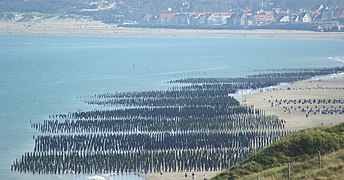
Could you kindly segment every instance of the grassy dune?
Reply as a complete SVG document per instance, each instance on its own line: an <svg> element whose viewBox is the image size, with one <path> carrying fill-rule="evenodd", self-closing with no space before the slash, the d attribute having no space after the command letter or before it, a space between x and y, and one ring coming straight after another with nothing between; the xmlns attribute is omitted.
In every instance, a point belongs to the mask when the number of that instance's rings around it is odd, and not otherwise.
<svg viewBox="0 0 344 180"><path fill-rule="evenodd" d="M344 177L344 124L343 124L331 127L325 127L308 129L297 132L280 140L265 148L243 162L224 172L213 178L214 180L223 179L257 179L258 176L262 179L286 179L288 172L287 163L291 161L291 175L292 179L339 179ZM317 160L318 151L321 151L321 169L318 169Z"/></svg>

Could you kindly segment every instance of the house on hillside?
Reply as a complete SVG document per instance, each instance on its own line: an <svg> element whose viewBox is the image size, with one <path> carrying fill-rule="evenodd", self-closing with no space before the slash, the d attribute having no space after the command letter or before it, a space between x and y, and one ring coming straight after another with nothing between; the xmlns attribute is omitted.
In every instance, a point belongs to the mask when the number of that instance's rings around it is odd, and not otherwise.
<svg viewBox="0 0 344 180"><path fill-rule="evenodd" d="M258 15L254 15L254 20L255 18L256 25L263 25L270 24L276 21L275 20L274 14L256 14Z"/></svg>
<svg viewBox="0 0 344 180"><path fill-rule="evenodd" d="M151 14L146 14L143 18L143 20L142 18L143 23L149 24L154 23L156 23L157 18L158 17Z"/></svg>
<svg viewBox="0 0 344 180"><path fill-rule="evenodd" d="M189 17L187 14L176 14L173 18L173 24L178 25L186 25L190 24Z"/></svg>
<svg viewBox="0 0 344 180"><path fill-rule="evenodd" d="M282 9L278 12L280 13L275 13L275 16L276 22L287 23L292 21L291 15L289 9L283 10Z"/></svg>
<svg viewBox="0 0 344 180"><path fill-rule="evenodd" d="M189 24L192 25L199 25L199 15L203 13L200 12L191 12L193 13L188 13Z"/></svg>
<svg viewBox="0 0 344 180"><path fill-rule="evenodd" d="M205 25L208 25L208 16L209 18L210 14L201 14L199 17L199 25L203 25L201 26Z"/></svg>
<svg viewBox="0 0 344 180"><path fill-rule="evenodd" d="M279 13L279 15L290 15L290 13L291 13L289 9L284 9L286 10L281 10Z"/></svg>
<svg viewBox="0 0 344 180"><path fill-rule="evenodd" d="M228 20L230 17L230 15L224 15L226 16L222 16L222 25L227 25L228 24Z"/></svg>
<svg viewBox="0 0 344 180"><path fill-rule="evenodd" d="M245 26L250 25L253 23L249 23L249 17L251 16L247 16L251 14L252 13L242 13L240 17L240 26Z"/></svg>
<svg viewBox="0 0 344 180"><path fill-rule="evenodd" d="M221 15L216 13L212 13L208 18L207 20L208 22L207 24L211 26L215 26L222 25L222 17Z"/></svg>
<svg viewBox="0 0 344 180"><path fill-rule="evenodd" d="M315 11L310 11L310 15L313 17L315 17L321 15L321 12L317 10Z"/></svg>
<svg viewBox="0 0 344 180"><path fill-rule="evenodd" d="M160 19L160 23L163 25L169 25L173 23L173 19L175 15L176 14L160 14L159 19Z"/></svg>
<svg viewBox="0 0 344 180"><path fill-rule="evenodd" d="M235 14L234 13L228 12L218 12L219 15L221 15L222 22L220 23L223 25L227 25L227 21L229 17L230 19L231 14Z"/></svg>
<svg viewBox="0 0 344 180"><path fill-rule="evenodd" d="M232 14L227 20L227 25L232 26L240 26L241 22L240 24L241 18L241 14L245 14L243 13L234 13L236 14Z"/></svg>
<svg viewBox="0 0 344 180"><path fill-rule="evenodd" d="M299 21L300 17L299 14L295 13L294 13L290 15L290 22L301 22Z"/></svg>
<svg viewBox="0 0 344 180"><path fill-rule="evenodd" d="M317 10L315 11L310 11L309 13L312 18L312 21L321 21L321 16L322 18L321 13L321 12Z"/></svg>
<svg viewBox="0 0 344 180"><path fill-rule="evenodd" d="M227 20L227 24L231 26L249 26L254 24L254 20L252 14L253 13L234 13L236 14L232 14Z"/></svg>
<svg viewBox="0 0 344 180"><path fill-rule="evenodd" d="M264 11L263 15L264 14L269 15L274 14L274 11Z"/></svg>
<svg viewBox="0 0 344 180"><path fill-rule="evenodd" d="M340 18L344 18L344 9L342 9L338 14L339 19Z"/></svg>
<svg viewBox="0 0 344 180"><path fill-rule="evenodd" d="M208 17L207 22L208 20L208 25L218 26L219 25L226 25L228 24L228 20L231 16L231 15L236 13L231 12L213 12L215 13L210 13L210 15Z"/></svg>
<svg viewBox="0 0 344 180"><path fill-rule="evenodd" d="M279 20L279 22L283 23L287 23L291 21L290 16L288 15L284 15L286 16L282 16Z"/></svg>
<svg viewBox="0 0 344 180"><path fill-rule="evenodd" d="M312 22L312 18L310 14L308 13L302 13L300 16L300 18L301 22L305 23L309 23Z"/></svg>
<svg viewBox="0 0 344 180"><path fill-rule="evenodd" d="M321 11L321 20L328 20L332 19L334 13L333 10L332 10L327 7L326 7L322 10Z"/></svg>
<svg viewBox="0 0 344 180"><path fill-rule="evenodd" d="M198 12L193 12L195 13L191 13L187 14L189 15L189 21L190 25L200 26L204 26L208 24L207 20L210 13Z"/></svg>
<svg viewBox="0 0 344 180"><path fill-rule="evenodd" d="M283 8L272 8L272 9L275 13L276 14L280 14L280 13L282 9Z"/></svg>
<svg viewBox="0 0 344 180"><path fill-rule="evenodd" d="M248 25L249 26L254 25L255 21L255 20L252 13L248 13L244 15L246 15L246 24L243 25Z"/></svg>

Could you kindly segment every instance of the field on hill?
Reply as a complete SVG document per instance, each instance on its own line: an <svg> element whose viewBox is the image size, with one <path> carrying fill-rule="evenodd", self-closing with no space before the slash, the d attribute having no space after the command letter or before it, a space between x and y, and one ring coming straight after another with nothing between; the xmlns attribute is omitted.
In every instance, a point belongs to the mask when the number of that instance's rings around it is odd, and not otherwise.
<svg viewBox="0 0 344 180"><path fill-rule="evenodd" d="M343 167L344 165L344 124L343 124L332 127L323 127L303 130L288 136L276 142L257 153L243 162L224 172L213 178L214 180L221 179L254 179L258 178L269 179L284 179L288 177L288 168L287 163L291 162L291 179L339 179L343 177L344 173ZM320 163L321 168L318 167L318 151L321 154Z"/></svg>

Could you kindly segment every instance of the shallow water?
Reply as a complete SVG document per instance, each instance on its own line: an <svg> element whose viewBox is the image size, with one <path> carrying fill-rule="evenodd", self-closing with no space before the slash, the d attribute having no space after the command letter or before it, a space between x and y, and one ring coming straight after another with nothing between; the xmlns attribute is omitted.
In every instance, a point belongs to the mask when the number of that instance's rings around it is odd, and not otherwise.
<svg viewBox="0 0 344 180"><path fill-rule="evenodd" d="M0 140L0 174L2 179L84 179L91 175L42 175L22 174L10 171L10 166L15 159L19 159L23 153L33 151L33 145L32 135L37 133L30 126L30 121L37 122L43 121L48 115L69 112L92 107L88 107L78 101L77 97L91 95L104 92L166 89L167 85L163 81L191 77L226 77L243 76L253 73L252 69L269 68L297 68L342 66L344 57L344 40L265 39L225 38L169 38L147 37L105 37L49 36L0 36ZM135 180L139 178L134 175L118 175L112 179L122 179Z"/></svg>

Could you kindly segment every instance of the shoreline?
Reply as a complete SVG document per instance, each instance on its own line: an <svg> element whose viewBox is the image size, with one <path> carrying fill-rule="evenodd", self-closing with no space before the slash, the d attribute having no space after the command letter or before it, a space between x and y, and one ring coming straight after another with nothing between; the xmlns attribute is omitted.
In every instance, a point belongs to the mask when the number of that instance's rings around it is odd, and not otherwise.
<svg viewBox="0 0 344 180"><path fill-rule="evenodd" d="M288 83L281 83L275 86L271 86L257 89L242 89L237 91L236 93L230 94L230 96L233 96L238 102L242 101L244 96L256 94L268 91L272 91L284 88L288 88L290 85L301 82L303 81L296 81L298 82ZM319 81L326 80L330 80L333 78L344 78L344 73L339 73L341 74L335 74L320 76L315 76L310 79L306 80L302 80L304 81L321 80Z"/></svg>
<svg viewBox="0 0 344 180"><path fill-rule="evenodd" d="M306 39L344 39L344 32L316 32L310 31L288 30L225 30L203 29L185 29L151 28L136 28L118 27L114 25L107 24L97 21L90 20L60 19L56 19L52 20L42 20L35 22L26 22L0 21L0 35L49 35L86 36L115 36L123 37L127 36L140 37L179 37L188 38L186 37L194 38L198 37L219 38L266 38L270 39L279 38Z"/></svg>
<svg viewBox="0 0 344 180"><path fill-rule="evenodd" d="M171 176L171 179L175 179L175 178L178 174L173 173L169 174L171 173L166 173L165 175L164 173L163 179L166 179ZM161 179L161 175L158 173L154 174L152 174L152 180L155 178L159 178L160 177ZM203 172L198 172L201 174L197 175L196 173L196 178L203 178L203 177L202 173L205 173ZM277 87L276 93L281 92ZM302 87L305 89L306 87L308 88L310 87L306 85ZM184 178L183 173L185 172L180 172L182 173L181 176L184 180L183 176ZM188 177L189 179L189 176L191 180L191 178L190 173ZM288 87L290 87L295 84L292 84ZM210 176L208 173L208 178L210 178ZM310 82L307 82L308 80L304 82L308 83ZM338 93L339 95L342 93ZM220 173L218 172L220 171L216 172L216 173ZM297 88L297 87L298 86L294 87ZM283 90L286 91L286 89ZM290 120L286 121L289 122L289 121ZM175 36L178 37L180 36ZM204 36L207 37L209 36ZM256 36L259 37L261 36ZM339 83L342 84L344 83ZM38 33L37 35L39 35ZM121 36L120 34L119 36ZM166 37L168 37L167 35ZM285 88L287 88L286 86Z"/></svg>
<svg viewBox="0 0 344 180"><path fill-rule="evenodd" d="M189 172L188 170L187 174L187 178L186 176L185 178L185 172L166 172L161 175L160 173L148 173L147 175L140 173L136 173L137 176L146 180L185 180L191 179L196 180L204 180L204 178L211 179L223 171L193 171ZM192 178L192 173L194 173L194 178Z"/></svg>
<svg viewBox="0 0 344 180"><path fill-rule="evenodd" d="M308 128L324 126L331 126L344 122L344 116L338 112L343 110L344 92L344 76L341 74L336 76L330 75L330 76L308 79L310 80L299 81L289 84L272 88L265 91L242 95L240 102L243 105L247 105L264 110L267 115L276 115L281 119L285 120L286 124L285 128L288 130L300 130ZM342 100L339 102L333 100Z"/></svg>
<svg viewBox="0 0 344 180"><path fill-rule="evenodd" d="M278 105L271 107L271 101L275 99L332 99L340 99L344 101L344 77L342 73L337 75L331 75L314 77L308 80L300 81L288 84L278 85L274 87L264 88L264 92L258 90L250 94L244 94L240 100L237 100L243 105L252 105L257 108L264 110L267 115L276 115L281 119L286 120L286 130L300 130L308 128L324 126L331 126L344 122L344 118L343 114L310 114L306 117L304 112L301 112L296 109L289 113L284 111L283 105L278 106ZM183 177L185 172L168 172L161 175L158 173L148 173L147 175L138 173L138 176L146 180L175 180L192 179L191 174L193 172L188 172L188 178ZM223 171L195 171L195 180L204 180L204 173L209 180ZM343 107L344 105L328 103L329 104L319 103L323 106L339 106ZM302 106L302 102L296 106Z"/></svg>

